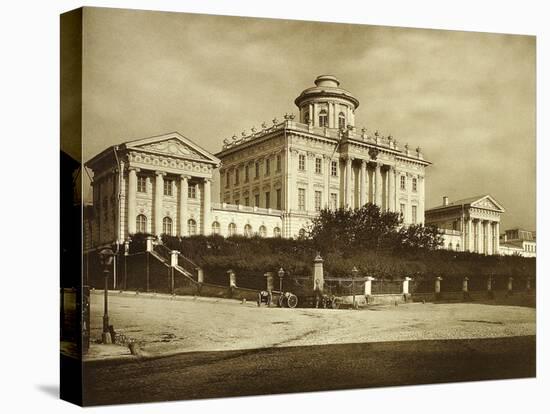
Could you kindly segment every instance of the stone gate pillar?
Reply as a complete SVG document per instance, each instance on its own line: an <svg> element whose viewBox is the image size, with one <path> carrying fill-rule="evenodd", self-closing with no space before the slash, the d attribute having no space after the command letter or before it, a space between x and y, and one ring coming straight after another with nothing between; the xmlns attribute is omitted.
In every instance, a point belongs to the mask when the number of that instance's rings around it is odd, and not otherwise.
<svg viewBox="0 0 550 414"><path fill-rule="evenodd" d="M274 289L274 277L273 272L267 272L263 275L266 277L266 290L271 293Z"/></svg>
<svg viewBox="0 0 550 414"><path fill-rule="evenodd" d="M513 293L513 277L509 277L508 282L507 291L508 295L512 295Z"/></svg>
<svg viewBox="0 0 550 414"><path fill-rule="evenodd" d="M313 289L318 290L322 293L324 289L324 279L323 260L319 253L318 253L315 258L313 262Z"/></svg>
<svg viewBox="0 0 550 414"><path fill-rule="evenodd" d="M153 250L153 237L151 236L147 236L146 243L146 251L148 252L152 252Z"/></svg>
<svg viewBox="0 0 550 414"><path fill-rule="evenodd" d="M229 274L229 287L232 288L236 288L237 286L237 281L235 272L233 270L229 270L227 273Z"/></svg>

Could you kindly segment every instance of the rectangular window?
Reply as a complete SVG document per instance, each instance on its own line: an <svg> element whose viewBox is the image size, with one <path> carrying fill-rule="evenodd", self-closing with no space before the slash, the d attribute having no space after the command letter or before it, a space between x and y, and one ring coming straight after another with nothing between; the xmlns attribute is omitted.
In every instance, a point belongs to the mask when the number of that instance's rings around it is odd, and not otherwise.
<svg viewBox="0 0 550 414"><path fill-rule="evenodd" d="M405 204L401 203L400 206L400 213L403 218L404 218L405 214Z"/></svg>
<svg viewBox="0 0 550 414"><path fill-rule="evenodd" d="M301 171L305 171L305 155L301 154L299 156L299 170Z"/></svg>
<svg viewBox="0 0 550 414"><path fill-rule="evenodd" d="M265 161L265 176L269 176L270 174L270 160L268 157Z"/></svg>
<svg viewBox="0 0 550 414"><path fill-rule="evenodd" d="M415 224L417 223L417 206L412 206L412 223Z"/></svg>
<svg viewBox="0 0 550 414"><path fill-rule="evenodd" d="M406 178L403 174L401 177L400 175L400 188L401 190L405 190L406 188Z"/></svg>
<svg viewBox="0 0 550 414"><path fill-rule="evenodd" d="M257 162L255 164L255 178L258 179L260 174L260 164L261 163Z"/></svg>
<svg viewBox="0 0 550 414"><path fill-rule="evenodd" d="M258 194L257 193L254 197L254 201L255 205L253 206L258 207L260 206L260 195Z"/></svg>
<svg viewBox="0 0 550 414"><path fill-rule="evenodd" d="M306 208L305 203L305 189L301 188L299 189L298 190L298 209L303 211Z"/></svg>
<svg viewBox="0 0 550 414"><path fill-rule="evenodd" d="M338 166L337 161L332 161L331 164L331 176L336 177L337 175L337 168Z"/></svg>
<svg viewBox="0 0 550 414"><path fill-rule="evenodd" d="M230 185L230 173L228 170L226 173L226 187L229 187Z"/></svg>
<svg viewBox="0 0 550 414"><path fill-rule="evenodd" d="M281 166L281 156L279 153L276 157L276 166L277 172L280 172L282 167Z"/></svg>
<svg viewBox="0 0 550 414"><path fill-rule="evenodd" d="M315 191L314 197L315 207L315 211L319 211L321 210L322 198L322 192L320 191Z"/></svg>
<svg viewBox="0 0 550 414"><path fill-rule="evenodd" d="M188 198L191 199L196 199L196 189L195 185L189 185L188 190Z"/></svg>
<svg viewBox="0 0 550 414"><path fill-rule="evenodd" d="M320 158L316 158L315 161L315 173L317 174L321 174L322 172L322 159Z"/></svg>
<svg viewBox="0 0 550 414"><path fill-rule="evenodd" d="M281 210L281 189L277 189L276 192L276 208L279 210Z"/></svg>
<svg viewBox="0 0 550 414"><path fill-rule="evenodd" d="M417 190L417 179L415 178L413 178L412 183L412 189L415 193Z"/></svg>
<svg viewBox="0 0 550 414"><path fill-rule="evenodd" d="M338 197L337 193L331 193L330 197L331 209L333 210L337 210L338 206Z"/></svg>
<svg viewBox="0 0 550 414"><path fill-rule="evenodd" d="M173 184L172 180L164 180L164 195L166 196L170 196L174 195L172 193Z"/></svg>
<svg viewBox="0 0 550 414"><path fill-rule="evenodd" d="M239 168L236 168L235 171L235 184L238 185L239 183L240 173Z"/></svg>
<svg viewBox="0 0 550 414"><path fill-rule="evenodd" d="M147 180L145 176L138 176L137 179L137 191L139 192L146 193L147 191Z"/></svg>
<svg viewBox="0 0 550 414"><path fill-rule="evenodd" d="M270 192L268 191L269 192L265 192L265 206L266 208L270 208Z"/></svg>
<svg viewBox="0 0 550 414"><path fill-rule="evenodd" d="M249 164L245 165L245 182L248 182L249 180L249 165L247 165Z"/></svg>
<svg viewBox="0 0 550 414"><path fill-rule="evenodd" d="M250 202L249 197L245 197L245 206L249 206L250 205L249 200Z"/></svg>

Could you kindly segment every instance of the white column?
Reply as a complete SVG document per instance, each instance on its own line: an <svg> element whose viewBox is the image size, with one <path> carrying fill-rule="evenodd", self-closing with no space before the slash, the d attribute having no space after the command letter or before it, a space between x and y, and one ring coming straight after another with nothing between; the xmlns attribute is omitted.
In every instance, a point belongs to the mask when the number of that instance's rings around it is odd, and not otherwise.
<svg viewBox="0 0 550 414"><path fill-rule="evenodd" d="M482 220L478 220L477 223L477 230L478 228L477 235L477 253L483 254L483 231Z"/></svg>
<svg viewBox="0 0 550 414"><path fill-rule="evenodd" d="M396 211L395 198L395 177L396 171L394 166L390 167L388 171L389 177L389 186L388 184L389 190L389 201L388 206L390 211Z"/></svg>
<svg viewBox="0 0 550 414"><path fill-rule="evenodd" d="M154 204L154 224L155 222L154 234L161 235L162 231L162 223L163 215L162 217L163 203L164 185L164 181L163 177L166 173L160 171L156 171Z"/></svg>
<svg viewBox="0 0 550 414"><path fill-rule="evenodd" d="M345 206L347 207L351 207L351 196L352 186L351 182L352 164L352 158L348 156L346 160L345 179Z"/></svg>
<svg viewBox="0 0 550 414"><path fill-rule="evenodd" d="M179 217L180 233L179 233L182 237L187 235L187 230L188 202L188 181L189 177L183 174L180 179L180 202Z"/></svg>
<svg viewBox="0 0 550 414"><path fill-rule="evenodd" d="M315 117L313 105L311 104L309 104L308 107L309 116L311 125L314 125L315 121Z"/></svg>
<svg viewBox="0 0 550 414"><path fill-rule="evenodd" d="M382 177L381 168L382 164L377 162L375 168L375 202L381 209L382 207Z"/></svg>
<svg viewBox="0 0 550 414"><path fill-rule="evenodd" d="M418 179L419 193L420 191L419 198L419 211L420 217L422 224L424 224L425 218L425 176L419 176Z"/></svg>
<svg viewBox="0 0 550 414"><path fill-rule="evenodd" d="M130 167L129 170L128 196L128 212L127 217L128 229L128 233L132 234L136 233L136 202L137 180L137 173L138 169L134 167Z"/></svg>
<svg viewBox="0 0 550 414"><path fill-rule="evenodd" d="M500 238L499 227L499 222L495 222L494 224L495 230L495 237L496 237L495 241L494 254L500 254L499 249Z"/></svg>
<svg viewBox="0 0 550 414"><path fill-rule="evenodd" d="M315 159L315 154L308 152L306 155L306 172L308 184L307 192L306 211L314 212L315 208L315 193L314 182L313 175L314 177Z"/></svg>
<svg viewBox="0 0 550 414"><path fill-rule="evenodd" d="M360 203L359 207L363 207L366 203L366 189L365 185L366 171L366 162L365 160L361 160L360 173Z"/></svg>
<svg viewBox="0 0 550 414"><path fill-rule="evenodd" d="M211 199L211 180L205 177L203 185L203 234L208 236L211 232Z"/></svg>

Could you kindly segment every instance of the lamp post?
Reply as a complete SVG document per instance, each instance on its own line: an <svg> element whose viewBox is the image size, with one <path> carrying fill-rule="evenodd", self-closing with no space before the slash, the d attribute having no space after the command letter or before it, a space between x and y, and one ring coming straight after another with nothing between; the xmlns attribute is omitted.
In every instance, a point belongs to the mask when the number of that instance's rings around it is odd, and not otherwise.
<svg viewBox="0 0 550 414"><path fill-rule="evenodd" d="M99 254L100 261L104 268L103 272L104 274L104 309L103 324L102 339L102 343L111 343L112 338L110 336L109 326L108 305L108 289L109 267L113 264L114 254L113 250L109 248L104 248L106 249L101 250Z"/></svg>
<svg viewBox="0 0 550 414"><path fill-rule="evenodd" d="M282 296L283 290L283 278L285 274L285 272L283 268L281 267L278 272L278 276L280 281L280 292Z"/></svg>
<svg viewBox="0 0 550 414"><path fill-rule="evenodd" d="M352 286L353 304L353 308L356 309L356 304L354 284L355 279L359 271L358 270L355 265L351 271L352 279Z"/></svg>

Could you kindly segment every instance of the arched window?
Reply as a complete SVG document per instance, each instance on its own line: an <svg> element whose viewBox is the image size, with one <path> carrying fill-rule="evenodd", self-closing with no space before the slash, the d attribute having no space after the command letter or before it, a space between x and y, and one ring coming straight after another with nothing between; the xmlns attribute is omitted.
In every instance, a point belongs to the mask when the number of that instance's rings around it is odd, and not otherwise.
<svg viewBox="0 0 550 414"><path fill-rule="evenodd" d="M145 215L141 214L136 217L136 232L139 233L146 233L147 231L147 218Z"/></svg>
<svg viewBox="0 0 550 414"><path fill-rule="evenodd" d="M319 126L322 127L328 127L328 115L327 111L323 109L319 114Z"/></svg>
<svg viewBox="0 0 550 414"><path fill-rule="evenodd" d="M265 238L267 235L267 231L266 227L262 225L262 226L259 227L259 233L260 237L261 237Z"/></svg>
<svg viewBox="0 0 550 414"><path fill-rule="evenodd" d="M449 250L452 250L453 249L452 244L450 241L448 246Z"/></svg>
<svg viewBox="0 0 550 414"><path fill-rule="evenodd" d="M190 236L198 234L197 233L197 224L195 220L191 219L189 219L188 222L188 233Z"/></svg>
<svg viewBox="0 0 550 414"><path fill-rule="evenodd" d="M229 237L237 235L236 234L236 224L234 223L230 223L228 227L228 235Z"/></svg>
<svg viewBox="0 0 550 414"><path fill-rule="evenodd" d="M281 231L279 227L275 227L273 230L273 236L276 237L281 237Z"/></svg>
<svg viewBox="0 0 550 414"><path fill-rule="evenodd" d="M300 229L298 234L300 238L306 237L305 236L305 229L301 228L303 229Z"/></svg>
<svg viewBox="0 0 550 414"><path fill-rule="evenodd" d="M215 220L212 224L212 234L220 234L220 223L216 221Z"/></svg>
<svg viewBox="0 0 550 414"><path fill-rule="evenodd" d="M340 112L338 118L338 125L339 129L344 129L346 126L346 120L345 116L343 112Z"/></svg>
<svg viewBox="0 0 550 414"><path fill-rule="evenodd" d="M246 224L244 228L244 235L247 237L251 237L252 235L252 227L248 224Z"/></svg>
<svg viewBox="0 0 550 414"><path fill-rule="evenodd" d="M310 116L309 112L305 112L304 117L304 122L305 124L309 124L310 122Z"/></svg>
<svg viewBox="0 0 550 414"><path fill-rule="evenodd" d="M460 250L460 245L458 242L455 247L457 252L458 251Z"/></svg>
<svg viewBox="0 0 550 414"><path fill-rule="evenodd" d="M163 220L163 233L168 235L172 235L172 219L169 217L164 217Z"/></svg>

